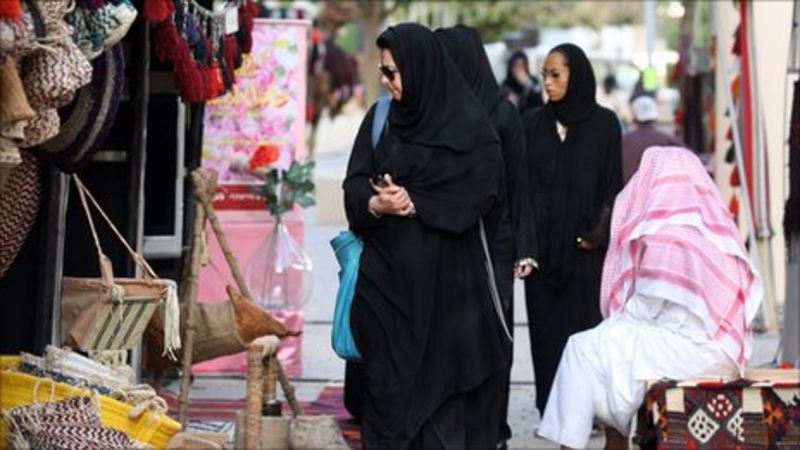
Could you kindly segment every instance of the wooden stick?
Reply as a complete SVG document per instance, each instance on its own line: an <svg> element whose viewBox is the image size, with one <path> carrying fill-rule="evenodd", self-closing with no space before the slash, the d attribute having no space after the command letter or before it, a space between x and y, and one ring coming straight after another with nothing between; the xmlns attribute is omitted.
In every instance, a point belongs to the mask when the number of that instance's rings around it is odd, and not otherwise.
<svg viewBox="0 0 800 450"><path fill-rule="evenodd" d="M295 395L295 389L288 380L285 374L282 366L275 355L278 379L280 381L283 392L292 410L293 417L297 417L303 414Z"/></svg>
<svg viewBox="0 0 800 450"><path fill-rule="evenodd" d="M277 353L267 357L264 362L266 373L264 377L264 399L266 403L275 402L277 399L276 395L277 381Z"/></svg>
<svg viewBox="0 0 800 450"><path fill-rule="evenodd" d="M212 205L213 191L212 187L216 188L216 175L211 175L210 179L208 175L199 168L192 173L192 179L210 180L206 182L208 189L204 192L198 194L198 198L205 208L207 218L211 225L221 249L229 266L240 293L252 301L253 298L245 281L235 256L231 250L230 246L220 224ZM293 411L296 416L302 413L296 398L294 395L294 390L284 372L279 360L278 363L278 377L282 388Z"/></svg>
<svg viewBox="0 0 800 450"><path fill-rule="evenodd" d="M212 204L212 196L205 192L198 196L205 209L206 215L210 223L236 283L240 292L247 298L252 300L253 298L245 281L237 260L231 249ZM201 179L205 181L209 187L216 186L216 175L210 177L199 169L192 173L193 180Z"/></svg>
<svg viewBox="0 0 800 450"><path fill-rule="evenodd" d="M263 395L263 356L262 358L263 346L256 344L248 345L247 355L248 359L247 390L245 420L245 448L249 450L252 449L260 449L261 421L261 410Z"/></svg>
<svg viewBox="0 0 800 450"><path fill-rule="evenodd" d="M188 400L190 389L190 380L195 332L194 313L197 296L198 275L201 261L202 240L204 235L203 231L206 221L205 209L199 201L195 204L195 218L193 232L193 241L190 256L189 269L182 282L181 303L186 305L185 339L183 343L182 354L182 376L179 403L179 422L185 427L188 421ZM202 180L195 180L194 187L196 192L203 192L205 187Z"/></svg>

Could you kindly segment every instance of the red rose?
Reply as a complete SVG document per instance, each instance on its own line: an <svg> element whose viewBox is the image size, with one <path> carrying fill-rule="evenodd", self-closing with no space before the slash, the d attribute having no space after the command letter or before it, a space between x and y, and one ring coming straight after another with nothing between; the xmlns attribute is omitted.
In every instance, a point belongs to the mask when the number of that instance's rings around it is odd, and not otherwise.
<svg viewBox="0 0 800 450"><path fill-rule="evenodd" d="M250 170L255 170L269 165L278 160L280 154L280 150L278 146L274 144L262 144L257 149L255 153L251 158L249 162L249 166Z"/></svg>

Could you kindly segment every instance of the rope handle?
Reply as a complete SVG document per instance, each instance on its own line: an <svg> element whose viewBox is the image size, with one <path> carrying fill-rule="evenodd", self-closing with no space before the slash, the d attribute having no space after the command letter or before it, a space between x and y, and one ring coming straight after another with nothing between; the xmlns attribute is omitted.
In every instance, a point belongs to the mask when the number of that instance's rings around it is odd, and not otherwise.
<svg viewBox="0 0 800 450"><path fill-rule="evenodd" d="M144 258L131 248L127 241L121 234L102 208L77 175L73 174L72 178L80 197L81 203L88 221L92 235L98 254L98 261L102 279L109 285L113 285L113 271L110 259L104 254L87 201L87 197L112 231L128 252L136 265L141 268L145 279L150 280L158 279L154 271Z"/></svg>

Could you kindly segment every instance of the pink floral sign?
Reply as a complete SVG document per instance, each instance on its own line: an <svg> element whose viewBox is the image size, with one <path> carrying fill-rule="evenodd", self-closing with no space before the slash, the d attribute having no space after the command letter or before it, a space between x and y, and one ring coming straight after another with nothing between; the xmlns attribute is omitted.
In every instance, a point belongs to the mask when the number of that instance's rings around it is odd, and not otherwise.
<svg viewBox="0 0 800 450"><path fill-rule="evenodd" d="M278 159L273 163L274 167L287 169L293 160L301 160L306 156L305 135L305 123L307 68L307 40L310 23L306 21L291 20L256 19L253 33L253 46L251 54L245 56L242 67L236 71L237 84L230 93L206 103L202 156L202 167L218 172L220 184L244 184L257 183L258 179L246 173L248 162L259 146L268 145L277 147L280 151Z"/></svg>

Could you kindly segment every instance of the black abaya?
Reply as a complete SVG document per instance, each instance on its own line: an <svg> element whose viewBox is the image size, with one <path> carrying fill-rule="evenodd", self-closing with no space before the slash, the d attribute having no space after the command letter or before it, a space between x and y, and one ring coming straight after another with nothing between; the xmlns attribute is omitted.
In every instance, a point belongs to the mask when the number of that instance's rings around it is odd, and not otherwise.
<svg viewBox="0 0 800 450"><path fill-rule="evenodd" d="M504 313L512 334L514 319L514 263L525 258L535 259L535 231L528 194L527 164L525 158L524 134L517 109L509 100L505 99L495 79L481 40L476 30L462 25L437 30L436 34L440 37L463 76L490 116L490 120L500 139L506 178L506 201L498 204L485 218L498 288L503 304ZM498 395L502 397L502 412L500 416L500 438L503 442L511 438L511 429L507 422L507 413L513 346L508 346L509 365Z"/></svg>
<svg viewBox="0 0 800 450"><path fill-rule="evenodd" d="M454 448L462 443L475 449L495 446L497 429L488 424L498 411L487 392L506 363L504 348L507 344L491 302L477 223L502 195L498 188L502 165L498 140L478 102L462 79L452 80L455 69L430 31L418 25L399 25L384 33L378 41L392 50L403 80L403 101L392 101L387 130L376 150L371 149L370 132L374 111L370 111L362 124L353 149L344 186L346 211L351 228L365 241L351 317L354 338L364 358L366 400L363 406L362 433L365 448ZM416 208L417 217L372 216L366 207L372 194L368 179L387 172L400 185L406 188ZM442 120L445 111L452 113Z"/></svg>
<svg viewBox="0 0 800 450"><path fill-rule="evenodd" d="M526 294L535 376L538 410L543 412L563 349L570 335L595 326L601 321L599 299L603 260L608 239L610 215L615 197L621 188L621 131L614 112L595 104L595 82L591 67L583 52L575 46L557 46L568 55L570 74L567 94L561 102L552 103L523 117L525 129L532 205L536 226L539 262L539 274L526 282ZM566 139L562 142L557 132L557 120L567 126ZM579 239L588 241L597 247L593 250L578 249Z"/></svg>

